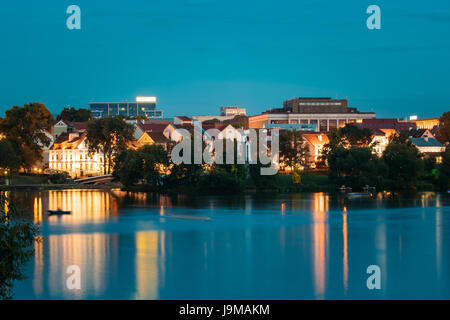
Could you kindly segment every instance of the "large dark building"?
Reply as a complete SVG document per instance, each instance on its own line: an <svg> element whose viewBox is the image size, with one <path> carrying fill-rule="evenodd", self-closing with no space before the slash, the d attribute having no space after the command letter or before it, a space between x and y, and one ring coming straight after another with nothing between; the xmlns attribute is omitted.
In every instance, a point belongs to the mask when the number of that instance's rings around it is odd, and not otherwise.
<svg viewBox="0 0 450 320"><path fill-rule="evenodd" d="M283 111L286 112L299 113L314 114L321 113L319 114L332 113L348 113L357 112L356 108L348 108L348 104L347 99L338 100L327 97L321 97L319 98L297 98L293 99L283 102Z"/></svg>
<svg viewBox="0 0 450 320"><path fill-rule="evenodd" d="M275 124L304 125L314 125L317 132L328 132L330 129L344 126L348 123L362 123L364 119L371 119L376 117L375 112L361 112L354 108L349 109L347 99L335 100L337 99L325 98L297 98L283 102L283 108L271 109L259 115L249 116L249 128L263 128L267 125Z"/></svg>

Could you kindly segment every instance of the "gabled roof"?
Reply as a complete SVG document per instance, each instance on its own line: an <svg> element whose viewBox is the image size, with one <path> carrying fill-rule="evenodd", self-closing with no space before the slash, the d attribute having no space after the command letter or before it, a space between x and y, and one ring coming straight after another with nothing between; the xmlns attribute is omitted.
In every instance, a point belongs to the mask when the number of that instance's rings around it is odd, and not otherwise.
<svg viewBox="0 0 450 320"><path fill-rule="evenodd" d="M164 135L162 132L146 132L155 143L164 143L169 141Z"/></svg>
<svg viewBox="0 0 450 320"><path fill-rule="evenodd" d="M398 135L397 131L394 129L378 129L386 135L384 136L391 137L393 135Z"/></svg>
<svg viewBox="0 0 450 320"><path fill-rule="evenodd" d="M433 138L418 138L410 137L409 139L412 143L418 147L444 147L440 142Z"/></svg>
<svg viewBox="0 0 450 320"><path fill-rule="evenodd" d="M86 139L86 135L84 134L81 135L73 138L74 139L69 140L70 136L70 134L68 133L64 133L59 136L58 137L51 148L52 150L63 149L75 149Z"/></svg>
<svg viewBox="0 0 450 320"><path fill-rule="evenodd" d="M301 135L309 142L314 145L324 145L329 143L329 140L327 135L322 133L306 133Z"/></svg>
<svg viewBox="0 0 450 320"><path fill-rule="evenodd" d="M65 121L61 119L62 120L56 120L53 122L53 126L61 122L62 123L66 125L67 127L68 123L68 122Z"/></svg>
<svg viewBox="0 0 450 320"><path fill-rule="evenodd" d="M181 120L182 121L192 121L192 119L186 116L174 116L177 118Z"/></svg>
<svg viewBox="0 0 450 320"><path fill-rule="evenodd" d="M69 134L67 133L63 133L59 135L56 139L54 143L55 144L59 144L63 142L68 140L69 138Z"/></svg>
<svg viewBox="0 0 450 320"><path fill-rule="evenodd" d="M77 130L86 130L87 126L87 122L69 122L68 125L76 129Z"/></svg>
<svg viewBox="0 0 450 320"><path fill-rule="evenodd" d="M427 129L416 129L408 131L408 136L411 137L416 138L420 138L426 133Z"/></svg>
<svg viewBox="0 0 450 320"><path fill-rule="evenodd" d="M162 123L143 123L139 122L135 124L144 132L164 132L165 128L169 125L168 124Z"/></svg>

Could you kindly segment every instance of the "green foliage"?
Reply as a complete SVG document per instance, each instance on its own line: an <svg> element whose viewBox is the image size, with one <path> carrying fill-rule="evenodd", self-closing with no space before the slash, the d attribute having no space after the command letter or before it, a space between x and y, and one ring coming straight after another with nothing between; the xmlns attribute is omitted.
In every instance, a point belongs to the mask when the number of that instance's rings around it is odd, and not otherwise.
<svg viewBox="0 0 450 320"><path fill-rule="evenodd" d="M142 158L142 169L143 177L147 184L155 186L162 186L163 183L162 178L163 180L162 174L163 176L162 168L167 168L169 161L167 153L163 146L158 144L144 146L137 151L141 160Z"/></svg>
<svg viewBox="0 0 450 320"><path fill-rule="evenodd" d="M0 299L11 299L13 295L12 289L14 281L24 279L23 269L23 265L33 256L34 252L33 244L38 234L38 227L31 222L22 220L20 211L15 205L11 203L5 194L1 194L0 197L0 283Z"/></svg>
<svg viewBox="0 0 450 320"><path fill-rule="evenodd" d="M352 147L348 149L343 147L338 147L328 155L329 173L330 180L335 183L336 186L344 185L352 187L354 189L360 189L366 185L382 187L382 176L386 171L384 164L374 155L369 147Z"/></svg>
<svg viewBox="0 0 450 320"><path fill-rule="evenodd" d="M135 185L142 177L142 160L138 154L135 150L126 150L117 155L115 159L113 173L114 177L120 181L125 187L129 187Z"/></svg>
<svg viewBox="0 0 450 320"><path fill-rule="evenodd" d="M301 133L295 130L289 130L280 134L279 140L280 162L283 162L286 166L290 167L293 172L295 168L306 166L306 159L308 154L308 150L304 143L303 138Z"/></svg>
<svg viewBox="0 0 450 320"><path fill-rule="evenodd" d="M62 120L70 122L84 122L89 121L92 117L91 111L88 109L79 108L81 109L75 109L74 107L68 108L67 107L63 109L63 111L57 116L57 120Z"/></svg>
<svg viewBox="0 0 450 320"><path fill-rule="evenodd" d="M134 185L141 181L145 182L146 184L159 187L163 185L164 174L161 170L168 167L169 162L167 153L163 146L155 144L153 145L147 145L137 150L129 150L123 151L115 158L114 175L126 188Z"/></svg>
<svg viewBox="0 0 450 320"><path fill-rule="evenodd" d="M68 176L67 173L52 173L54 174L50 174L48 177L49 182L53 184L63 184L67 183Z"/></svg>
<svg viewBox="0 0 450 320"><path fill-rule="evenodd" d="M412 188L417 185L417 180L422 174L424 167L424 163L422 159L422 156L419 151L409 140L405 140L401 135L400 137L392 139L383 154L382 158L387 167L389 183L390 187L395 190Z"/></svg>
<svg viewBox="0 0 450 320"><path fill-rule="evenodd" d="M223 125L226 126L230 125L230 124L235 128L239 128L248 129L249 126L248 121L248 117L243 115L239 115L237 116L236 116L232 119L223 121Z"/></svg>
<svg viewBox="0 0 450 320"><path fill-rule="evenodd" d="M0 170L1 170L0 174L4 174L4 171L6 171L8 175L15 173L20 169L20 154L18 153L19 149L17 140L14 140L10 138L6 138L1 140L0 141Z"/></svg>
<svg viewBox="0 0 450 320"><path fill-rule="evenodd" d="M450 148L447 148L445 152L442 156L443 159L441 164L439 165L438 170L438 179L437 183L439 188L444 191L447 191L450 187Z"/></svg>
<svg viewBox="0 0 450 320"><path fill-rule="evenodd" d="M437 139L442 143L445 144L450 142L450 111L446 111L448 112L443 113L441 117L440 118L439 130L437 135Z"/></svg>
<svg viewBox="0 0 450 320"><path fill-rule="evenodd" d="M121 117L117 116L115 117L111 117L89 120L87 127L87 141L90 154L91 153L99 152L103 154L104 169L104 173L110 173L113 163L113 158L114 154L118 154L126 149L126 145L128 141L134 140L134 129L133 125L127 124Z"/></svg>
<svg viewBox="0 0 450 320"><path fill-rule="evenodd" d="M261 175L261 168L270 166L268 165L263 166L259 161L257 163L248 165L248 169L249 175L254 185L257 189L263 189L270 188L276 185L277 179L277 175Z"/></svg>
<svg viewBox="0 0 450 320"><path fill-rule="evenodd" d="M362 129L352 124L348 124L343 128L332 128L328 134L329 143L324 146L322 153L322 161L328 160L328 158L333 152L339 148L362 147L368 147L372 139L372 132L368 129Z"/></svg>
<svg viewBox="0 0 450 320"><path fill-rule="evenodd" d="M42 159L42 146L47 146L51 143L49 137L44 133L43 129L47 129L51 128L53 121L53 117L45 106L40 103L30 103L21 107L15 106L5 112L5 118L0 121L0 132L13 144L17 151L16 153L19 157L19 166L25 169L31 168L34 163Z"/></svg>
<svg viewBox="0 0 450 320"><path fill-rule="evenodd" d="M211 170L206 174L201 176L200 183L200 189L204 192L209 192L232 193L241 191L244 187L243 168L246 172L245 166L241 165L230 165L230 167L220 165L216 166L213 166Z"/></svg>
<svg viewBox="0 0 450 320"><path fill-rule="evenodd" d="M348 124L344 127L339 129L341 132L342 137L347 141L350 146L355 147L363 147L368 146L372 139L372 133L370 129L364 128L362 129L352 124Z"/></svg>

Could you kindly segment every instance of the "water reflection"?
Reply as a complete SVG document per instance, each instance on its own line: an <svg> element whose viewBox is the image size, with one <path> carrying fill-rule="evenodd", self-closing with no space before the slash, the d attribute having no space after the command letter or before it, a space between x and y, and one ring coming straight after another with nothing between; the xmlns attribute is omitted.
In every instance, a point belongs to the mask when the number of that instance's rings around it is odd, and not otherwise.
<svg viewBox="0 0 450 320"><path fill-rule="evenodd" d="M16 193L12 195L30 210L30 217L42 225L44 240L35 244L35 256L29 267L28 280L16 284L16 298L71 299L226 299L238 298L247 299L406 298L450 298L450 236L449 198L438 194L426 193L406 199L388 198L381 194L374 199L352 201L322 193L285 195L246 195L235 197L194 197L123 192L118 190L66 190ZM378 292L366 290L366 268L372 264L380 265L382 272L382 290ZM82 290L68 290L65 285L67 277L66 270L69 265L80 265L82 272ZM72 215L63 217L47 217L47 209L72 210ZM211 217L210 221L194 219L196 215Z"/></svg>
<svg viewBox="0 0 450 320"><path fill-rule="evenodd" d="M314 269L314 273L316 296L319 299L323 299L325 291L326 269L326 252L328 236L327 219L326 213L328 210L328 205L329 197L320 192L313 195L314 203L313 210L314 224L312 225L313 231L313 245Z"/></svg>

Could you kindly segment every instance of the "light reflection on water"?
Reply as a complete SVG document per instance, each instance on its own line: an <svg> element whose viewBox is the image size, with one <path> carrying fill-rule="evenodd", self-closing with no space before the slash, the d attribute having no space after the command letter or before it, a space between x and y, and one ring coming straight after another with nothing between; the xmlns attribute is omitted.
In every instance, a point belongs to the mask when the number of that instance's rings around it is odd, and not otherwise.
<svg viewBox="0 0 450 320"><path fill-rule="evenodd" d="M66 190L56 191L16 192L11 195L29 210L31 218L40 223L44 241L35 244L35 257L27 267L28 279L17 283L15 289L17 299L277 299L328 299L431 298L450 299L450 284L449 269L450 199L444 195L428 193L389 200L380 195L373 199L349 201L322 193L283 195L252 195L212 197L165 196L152 194L123 192L118 190ZM382 272L382 291L369 291L366 286L366 268L373 264L380 265ZM82 290L70 290L66 288L66 267L79 264L82 272ZM73 211L70 216L48 217L47 210L57 208Z"/></svg>

